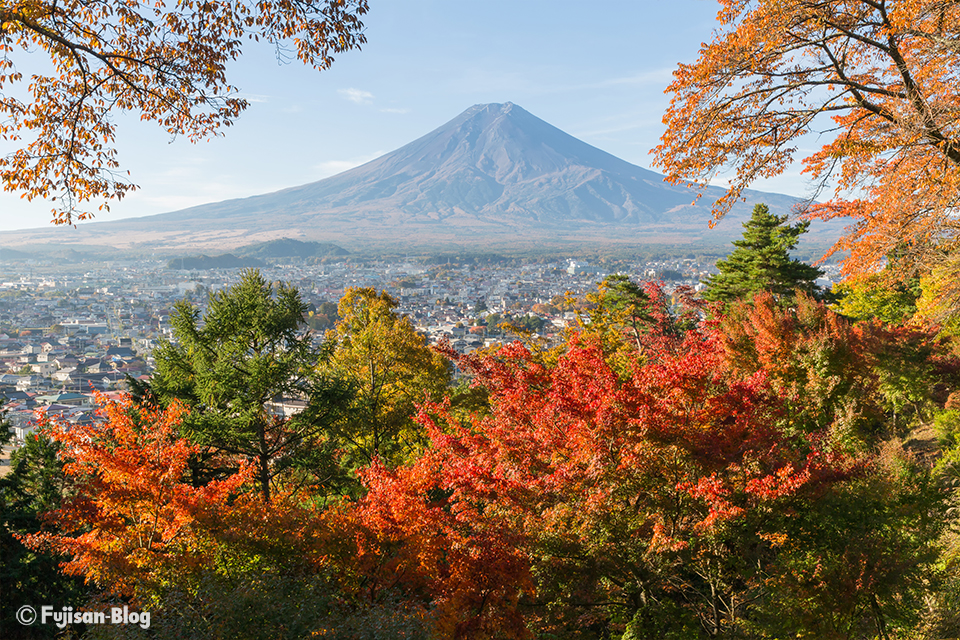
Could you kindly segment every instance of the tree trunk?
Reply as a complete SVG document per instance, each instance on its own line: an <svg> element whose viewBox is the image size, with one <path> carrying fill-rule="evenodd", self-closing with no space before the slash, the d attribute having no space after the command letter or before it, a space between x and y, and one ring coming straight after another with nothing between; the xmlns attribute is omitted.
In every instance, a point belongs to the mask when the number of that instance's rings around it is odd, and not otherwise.
<svg viewBox="0 0 960 640"><path fill-rule="evenodd" d="M259 440L259 458L258 462L259 480L264 503L269 503L271 499L270 491L269 460L269 453L267 449L266 438L266 428L264 424L260 424L258 432Z"/></svg>
<svg viewBox="0 0 960 640"><path fill-rule="evenodd" d="M881 640L890 640L886 629L885 620L883 614L875 594L871 594L871 607L873 611L877 627L878 634Z"/></svg>

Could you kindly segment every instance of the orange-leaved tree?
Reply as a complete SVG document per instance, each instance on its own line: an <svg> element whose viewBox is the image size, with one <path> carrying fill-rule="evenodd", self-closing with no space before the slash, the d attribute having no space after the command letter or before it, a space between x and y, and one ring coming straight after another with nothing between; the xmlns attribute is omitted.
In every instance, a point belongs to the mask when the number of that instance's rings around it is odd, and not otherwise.
<svg viewBox="0 0 960 640"><path fill-rule="evenodd" d="M937 337L937 328L916 323L884 324L877 321L853 323L807 295L800 294L791 308L781 308L770 293L761 293L753 298L730 306L722 322L722 339L728 366L740 376L748 376L760 371L766 372L773 387L803 419L831 430L832 438L851 439L864 445L875 446L881 438L900 434L902 430L930 417L931 412L946 401L947 395L960 383L960 362L943 339Z"/></svg>
<svg viewBox="0 0 960 640"><path fill-rule="evenodd" d="M453 461L431 451L409 466L392 469L375 462L362 476L370 492L346 513L344 530L354 533L357 545L355 558L347 563L356 580L344 584L344 590L373 605L400 596L408 605L425 612L436 637L502 640L526 638L528 634L519 604L522 594L532 594L533 581L526 557L528 551L521 536L512 528L491 526L492 522L484 518L483 509L497 509L480 501L471 503L447 488L443 466Z"/></svg>
<svg viewBox="0 0 960 640"><path fill-rule="evenodd" d="M308 491L277 490L267 502L258 490L254 465L243 465L238 472L198 487L192 483L187 463L202 449L177 434L186 407L176 400L163 410L125 400L106 404L101 397L100 421L84 426L51 421L44 426L45 433L60 444L70 491L59 506L45 515L45 529L38 534L18 536L29 547L48 550L64 559L60 568L67 574L82 577L91 588L88 594L95 605L117 598L157 613L151 629L160 637L249 638L359 637L375 626L390 637L409 637L424 625L425 612L415 607L395 606L391 600L371 602L350 596L365 592L355 587L357 567L368 569L357 546L371 530L349 510L338 505L324 506L324 496L303 500Z"/></svg>
<svg viewBox="0 0 960 640"><path fill-rule="evenodd" d="M68 223L89 217L90 212L79 210L80 203L94 199L118 199L136 187L121 177L114 147L115 125L109 114L114 110L138 113L143 120L155 121L172 135L184 135L195 142L232 123L248 104L227 81L226 65L240 55L245 40L263 40L277 46L280 53L289 42L294 56L320 70L330 67L335 54L353 49L365 42L361 19L368 9L367 0L311 0L304 2L227 0L223 2L140 2L124 0L5 0L0 3L0 138L17 142L21 147L0 159L0 179L5 190L20 192L27 198L58 199L53 222ZM51 72L33 75L21 90L25 74L13 64L19 51L42 51L50 61Z"/></svg>
<svg viewBox="0 0 960 640"><path fill-rule="evenodd" d="M729 306L721 324L725 358L729 367L743 377L765 371L772 386L804 419L823 428L830 428L836 438L841 434L872 444L882 426L877 378L873 367L875 361L867 323L857 326L809 296L801 293L790 308L782 308L771 293L761 292L750 301L742 301Z"/></svg>
<svg viewBox="0 0 960 640"><path fill-rule="evenodd" d="M249 466L227 478L194 488L187 477L188 461L198 448L178 436L177 429L185 409L179 402L162 411L125 400L111 403L99 398L102 422L78 425L49 420L43 428L48 436L60 443L65 462L64 472L72 481L72 490L59 507L45 516L52 529L23 539L28 546L50 549L68 558L61 566L67 574L80 576L104 591L126 596L141 596L154 590L174 572L184 572L205 562L207 549L200 532L225 517L227 502L251 476Z"/></svg>
<svg viewBox="0 0 960 640"><path fill-rule="evenodd" d="M809 207L808 215L822 218L851 217L854 224L834 248L851 251L845 266L849 273L867 271L896 248L924 262L960 241L954 212L960 198L960 93L957 88L960 65L960 3L941 0L720 0L719 28L713 41L702 46L697 62L680 65L668 90L674 96L663 120L668 127L655 151L655 164L664 169L671 181L704 184L720 171L732 171L729 192L714 205L714 216L723 216L753 181L782 173L797 155L801 135L819 132L828 142L802 161L819 189L834 188L831 199Z"/></svg>

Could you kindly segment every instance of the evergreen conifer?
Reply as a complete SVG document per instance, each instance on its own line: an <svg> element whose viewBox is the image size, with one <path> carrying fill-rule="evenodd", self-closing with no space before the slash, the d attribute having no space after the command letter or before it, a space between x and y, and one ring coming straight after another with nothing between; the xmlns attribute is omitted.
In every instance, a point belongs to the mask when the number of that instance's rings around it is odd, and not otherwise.
<svg viewBox="0 0 960 640"><path fill-rule="evenodd" d="M791 226L786 224L787 217L774 215L765 204L756 204L751 219L743 224L744 228L743 239L732 242L736 248L728 257L717 262L720 273L709 278L703 297L708 300L726 302L751 296L759 291L768 291L780 298L792 296L797 289L813 294L816 290L815 279L823 275L821 270L790 257L788 252L796 247L800 235L807 231L809 223L805 221Z"/></svg>

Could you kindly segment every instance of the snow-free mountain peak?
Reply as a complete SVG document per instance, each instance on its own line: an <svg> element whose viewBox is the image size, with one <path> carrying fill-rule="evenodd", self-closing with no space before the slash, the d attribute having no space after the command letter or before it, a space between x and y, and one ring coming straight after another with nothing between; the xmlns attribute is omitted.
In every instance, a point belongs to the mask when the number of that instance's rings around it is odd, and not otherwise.
<svg viewBox="0 0 960 640"><path fill-rule="evenodd" d="M100 242L114 245L156 243L173 246L223 249L284 237L333 242L351 250L372 247L401 250L414 246L542 246L543 242L609 244L670 244L707 242L716 246L740 235L741 227L734 220L747 218L754 202L765 201L775 212L787 212L798 199L749 191L747 199L718 230L708 231L709 203L723 191L710 187L698 206L691 206L696 195L689 189L665 183L661 175L629 163L572 136L510 102L473 105L448 122L408 144L363 165L319 181L258 196L215 203L166 214L82 226L74 233L77 242ZM52 233L36 231L36 238Z"/></svg>

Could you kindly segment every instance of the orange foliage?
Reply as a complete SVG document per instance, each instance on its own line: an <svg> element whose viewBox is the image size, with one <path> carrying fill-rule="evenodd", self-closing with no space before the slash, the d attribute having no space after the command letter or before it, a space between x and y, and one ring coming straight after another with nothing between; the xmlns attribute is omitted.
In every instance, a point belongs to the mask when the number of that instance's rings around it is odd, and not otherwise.
<svg viewBox="0 0 960 640"><path fill-rule="evenodd" d="M128 398L120 402L106 402L98 396L103 423L80 425L51 421L43 426L45 433L61 444L65 459L64 471L74 489L58 508L45 517L56 528L52 531L24 537L27 546L48 548L69 558L61 565L66 573L81 576L107 591L130 596L156 585L165 571L188 571L207 560L198 530L218 527L226 515L227 501L251 475L249 466L221 481L212 482L203 487L192 487L185 479L188 460L198 449L177 436L177 428L185 409L179 402L165 410L133 405Z"/></svg>
<svg viewBox="0 0 960 640"><path fill-rule="evenodd" d="M953 211L960 200L960 108L956 71L960 66L960 5L938 0L873 1L869 0L720 0L720 29L712 43L703 45L696 63L680 65L668 90L674 96L663 120L668 127L655 151L655 163L664 169L671 181L704 184L719 171L733 169L729 192L713 206L716 219L724 215L753 181L781 174L794 159L800 136L814 131L827 135L830 142L804 160L805 169L821 189L835 186L832 200L809 207L808 217L852 217L852 228L832 249L852 251L844 266L848 274L868 272L896 247L903 245L922 255L931 244L955 243L960 238Z"/></svg>
<svg viewBox="0 0 960 640"><path fill-rule="evenodd" d="M775 390L792 406L797 428L810 429L830 427L834 437L854 437L860 444L873 443L880 435L889 435L905 425L898 421L902 418L923 418L932 407L942 405L948 392L960 382L960 362L937 337L937 328L916 324L894 325L877 321L853 323L807 295L798 296L794 308L783 309L770 294L761 293L751 301L732 305L722 323L723 358L738 376L750 376L759 371L765 372Z"/></svg>
<svg viewBox="0 0 960 640"><path fill-rule="evenodd" d="M868 347L873 344L869 325L855 325L807 295L798 295L794 309L783 309L769 293L760 293L750 302L732 306L723 322L722 331L725 359L738 375L747 376L761 370L766 372L778 393L797 405L798 411L820 428L833 423L843 408L844 399L848 397L864 404L876 390L876 382L872 373L873 358Z"/></svg>
<svg viewBox="0 0 960 640"><path fill-rule="evenodd" d="M226 64L240 56L244 39L262 39L279 46L290 41L298 59L321 70L330 67L334 54L358 47L365 39L361 17L368 11L367 0L321 0L317 2L260 1L256 2L131 2L127 0L4 0L0 5L0 91L23 82L23 74L12 63L17 50L43 51L54 69L50 75L33 75L27 88L31 98L24 102L7 93L0 93L0 139L19 141L30 132L22 147L0 159L0 179L5 190L22 192L24 198L61 199L53 211L56 224L89 218L90 212L76 210L80 202L103 198L121 198L136 187L119 176L114 142L115 126L109 115L112 108L139 113L142 120L153 120L170 133L198 141L231 124L248 104L226 80Z"/></svg>
<svg viewBox="0 0 960 640"><path fill-rule="evenodd" d="M392 471L376 463L364 475L370 493L361 502L355 518L364 525L355 529L358 533L357 573L364 577L359 592L373 602L381 595L398 589L431 608L437 638L524 638L528 635L517 606L521 593L532 591L532 583L518 536L507 531L477 525L482 519L476 505L450 500L449 494L441 489L442 476L438 458L429 454L410 467Z"/></svg>
<svg viewBox="0 0 960 640"><path fill-rule="evenodd" d="M465 595L497 611L500 626L514 621L516 603L535 577L536 592L528 596L526 621L537 619L541 630L582 629L605 618L635 594L652 599L671 599L693 610L705 605L682 573L700 571L747 548L771 548L759 534L781 540L788 519L767 518L775 501L808 499L823 494L834 483L857 472L858 462L830 449L819 432L806 437L787 436L782 429L786 408L762 373L742 379L730 375L715 325L664 341L658 353L651 339L645 363L637 359L633 374L624 380L608 363L598 342L573 336L567 350L555 364L543 364L520 342L504 346L494 355L460 357L459 365L490 393L491 412L465 425L451 415L448 404L428 404L420 415L434 445L427 455L409 468L390 473L374 468L362 516L396 546L394 576L431 575L433 592L454 593L462 608ZM559 608L543 609L532 604L561 599ZM474 554L464 569L454 569L455 563L465 562L470 548ZM727 593L734 608L741 594ZM451 566L443 575L428 568ZM491 637L480 631L465 637Z"/></svg>

